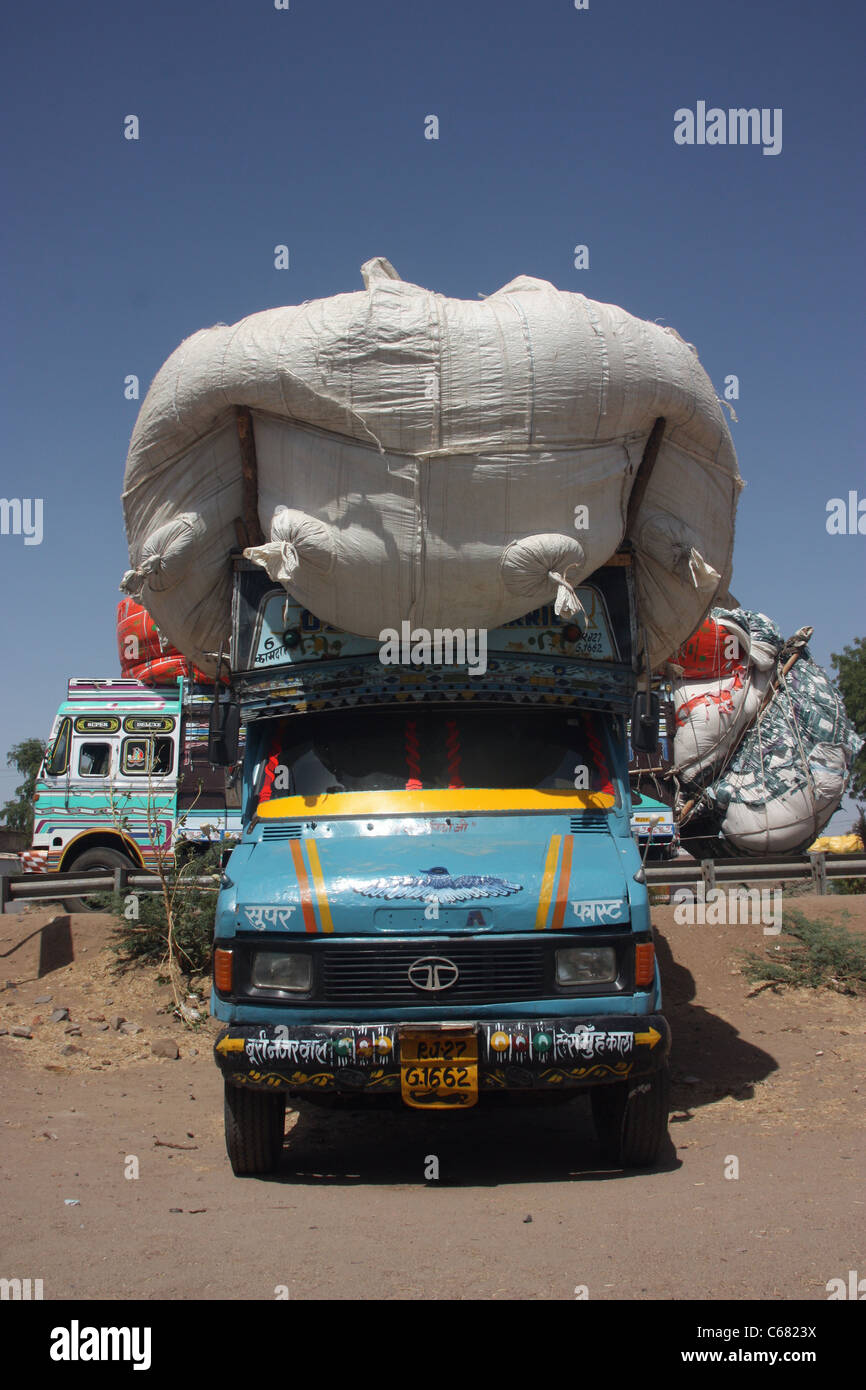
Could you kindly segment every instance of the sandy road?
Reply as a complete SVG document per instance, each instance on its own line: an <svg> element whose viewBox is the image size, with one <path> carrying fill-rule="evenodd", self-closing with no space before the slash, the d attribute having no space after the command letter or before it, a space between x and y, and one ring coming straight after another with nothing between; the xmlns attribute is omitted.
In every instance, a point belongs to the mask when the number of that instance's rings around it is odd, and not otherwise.
<svg viewBox="0 0 866 1390"><path fill-rule="evenodd" d="M671 1127L678 1148L656 1172L622 1175L598 1168L589 1117L582 1101L556 1110L442 1117L441 1122L399 1114L336 1115L310 1109L299 1117L278 1178L233 1179L222 1149L219 1078L207 1057L161 1066L133 1084L123 1076L42 1080L17 1119L4 1127L2 1187L4 1271L43 1278L46 1298L271 1298L285 1284L291 1298L573 1298L576 1285L586 1285L591 1298L826 1298L826 1281L862 1264L864 1198L859 1138L852 1123L817 1149L811 1136L762 1131L702 1114ZM431 1154L439 1158L440 1182L423 1181ZM139 1179L125 1179L126 1155L139 1156ZM741 1177L725 1179L725 1159L736 1153ZM155 1147L154 1138L196 1148Z"/></svg>
<svg viewBox="0 0 866 1390"><path fill-rule="evenodd" d="M655 1171L625 1174L601 1168L585 1099L553 1109L503 1109L428 1116L403 1111L346 1113L304 1107L290 1130L280 1174L265 1180L233 1178L223 1148L220 1078L210 1056L208 1035L187 1033L148 1006L141 980L136 987L143 1034L124 1039L85 1019L107 989L119 990L87 955L41 979L23 964L24 918L3 918L5 971L18 964L17 987L0 995L3 1025L35 1013L40 989L65 998L84 1020L76 1056L62 1054L63 1038L45 1022L33 1025L33 1038L0 1037L4 1082L0 1136L0 1275L44 1279L44 1298L271 1299L282 1286L291 1299L573 1299L581 1286L591 1299L826 1299L828 1280L866 1269L862 1110L864 1029L862 1001L831 994L748 998L733 949L729 930L696 936L666 920L668 1008L676 1041L670 1151ZM175 1061L152 1058L142 1040L174 1028L182 1055ZM99 921L82 919L75 936L98 951ZM424 1181L432 1155L438 1159L439 1181ZM734 1156L740 1177L727 1177Z"/></svg>

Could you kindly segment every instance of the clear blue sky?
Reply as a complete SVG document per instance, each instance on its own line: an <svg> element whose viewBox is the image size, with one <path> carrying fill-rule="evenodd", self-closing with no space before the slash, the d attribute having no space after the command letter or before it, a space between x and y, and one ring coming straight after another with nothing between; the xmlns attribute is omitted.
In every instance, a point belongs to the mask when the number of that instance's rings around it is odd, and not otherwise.
<svg viewBox="0 0 866 1390"><path fill-rule="evenodd" d="M3 268L3 455L0 496L44 498L44 543L0 535L0 800L12 790L5 749L25 736L45 737L68 675L116 672L114 609L127 560L119 499L125 454L138 405L123 398L123 377L136 372L144 392L167 355L191 331L268 307L361 287L359 265L377 253L391 258L403 277L453 296L474 298L525 272L673 326L695 346L720 395L727 373L740 377L739 422L732 427L743 477L733 589L743 603L769 613L787 633L809 621L819 661L864 632L866 537L826 534L826 500L866 487L863 457L863 126L864 10L859 0L695 4L695 0L592 0L584 12L568 0L394 0L291 0L287 12L265 0L151 0L139 6L94 0L84 6L16 6L6 21ZM697 104L783 109L783 151L767 157L758 146L677 146L673 112ZM290 246L290 270L272 267L276 243ZM573 247L589 245L590 269L574 270ZM140 117L140 140L122 138L128 114ZM424 140L426 115L439 116L440 140Z"/></svg>

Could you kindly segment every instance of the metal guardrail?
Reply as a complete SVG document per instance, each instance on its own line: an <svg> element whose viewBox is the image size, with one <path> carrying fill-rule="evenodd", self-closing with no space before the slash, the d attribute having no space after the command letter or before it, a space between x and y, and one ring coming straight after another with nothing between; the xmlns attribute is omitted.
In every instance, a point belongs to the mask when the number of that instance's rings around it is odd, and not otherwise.
<svg viewBox="0 0 866 1390"><path fill-rule="evenodd" d="M815 853L796 856L778 856L770 860L740 859L671 860L668 864L645 863L644 872L648 886L693 887L702 882L706 893L721 885L811 880L817 893L826 894L828 882L838 878L866 877L866 855L833 855ZM90 893L161 892L164 886L158 875L117 868L112 874L49 873L0 876L0 913L12 902L61 900ZM178 886L181 890L192 888L215 889L219 887L219 876L212 874L180 879ZM174 889L177 881L169 880L169 888Z"/></svg>
<svg viewBox="0 0 866 1390"><path fill-rule="evenodd" d="M779 856L766 860L744 859L707 859L689 862L681 860L670 861L670 867L656 863L646 863L644 870L648 887L655 884L673 887L693 887L702 882L706 892L724 884L754 884L789 881L811 881L817 894L827 893L827 884L834 879L866 877L866 855L834 855L818 852L805 855Z"/></svg>
<svg viewBox="0 0 866 1390"><path fill-rule="evenodd" d="M111 873L34 873L0 877L0 912L4 911L8 903L45 900L60 900L98 893L157 893L163 891L163 883L158 875L118 868ZM173 890L176 886L182 891L192 888L219 889L219 875L211 874L186 877L177 880L168 880L169 889Z"/></svg>

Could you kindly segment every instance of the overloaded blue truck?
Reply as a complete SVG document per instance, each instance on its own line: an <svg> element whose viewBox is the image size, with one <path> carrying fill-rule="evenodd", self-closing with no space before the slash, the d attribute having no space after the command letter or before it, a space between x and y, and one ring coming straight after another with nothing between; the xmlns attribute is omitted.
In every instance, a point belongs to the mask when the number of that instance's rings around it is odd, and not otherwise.
<svg viewBox="0 0 866 1390"><path fill-rule="evenodd" d="M587 1091L604 1158L623 1167L655 1163L666 1139L670 1034L665 1018L641 857L630 828L628 719L633 747L652 751L658 738L658 702L643 678L630 552L626 548L578 589L581 622L559 620L551 604L487 634L486 670L471 666L459 634L445 630L434 658L412 645L394 662L381 643L335 630L301 607L257 565L235 555L230 688L214 703L210 728L210 758L229 765L236 759L239 725L245 730L241 839L225 866L216 915L212 1011L223 1024L213 1052L224 1079L227 1151L236 1174L265 1173L277 1167L284 1140L286 1102L294 1097L362 1105L384 1096L414 1109L464 1111L502 1095L565 1098Z"/></svg>

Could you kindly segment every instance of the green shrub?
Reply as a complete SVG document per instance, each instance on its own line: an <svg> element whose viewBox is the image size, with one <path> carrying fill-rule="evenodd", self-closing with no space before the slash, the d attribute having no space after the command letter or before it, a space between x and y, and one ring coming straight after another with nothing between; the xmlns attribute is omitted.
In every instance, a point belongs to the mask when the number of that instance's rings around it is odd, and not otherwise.
<svg viewBox="0 0 866 1390"><path fill-rule="evenodd" d="M782 933L769 949L771 953L745 952L744 976L752 982L766 982L778 987L816 988L825 986L847 994L866 993L866 940L852 933L843 925L809 919L795 909L784 913Z"/></svg>
<svg viewBox="0 0 866 1390"><path fill-rule="evenodd" d="M830 891L834 894L849 895L866 893L866 878L855 878L842 878L830 880Z"/></svg>
<svg viewBox="0 0 866 1390"><path fill-rule="evenodd" d="M218 887L216 879L214 889L191 887L168 888L172 901L174 959L182 972L189 975L209 972ZM119 918L111 948L126 962L164 963L168 958L169 927L164 894L157 892L137 895L138 918L125 917L125 896L104 895L104 909ZM179 876L180 883L200 875L220 873L220 852L216 848L187 860Z"/></svg>

